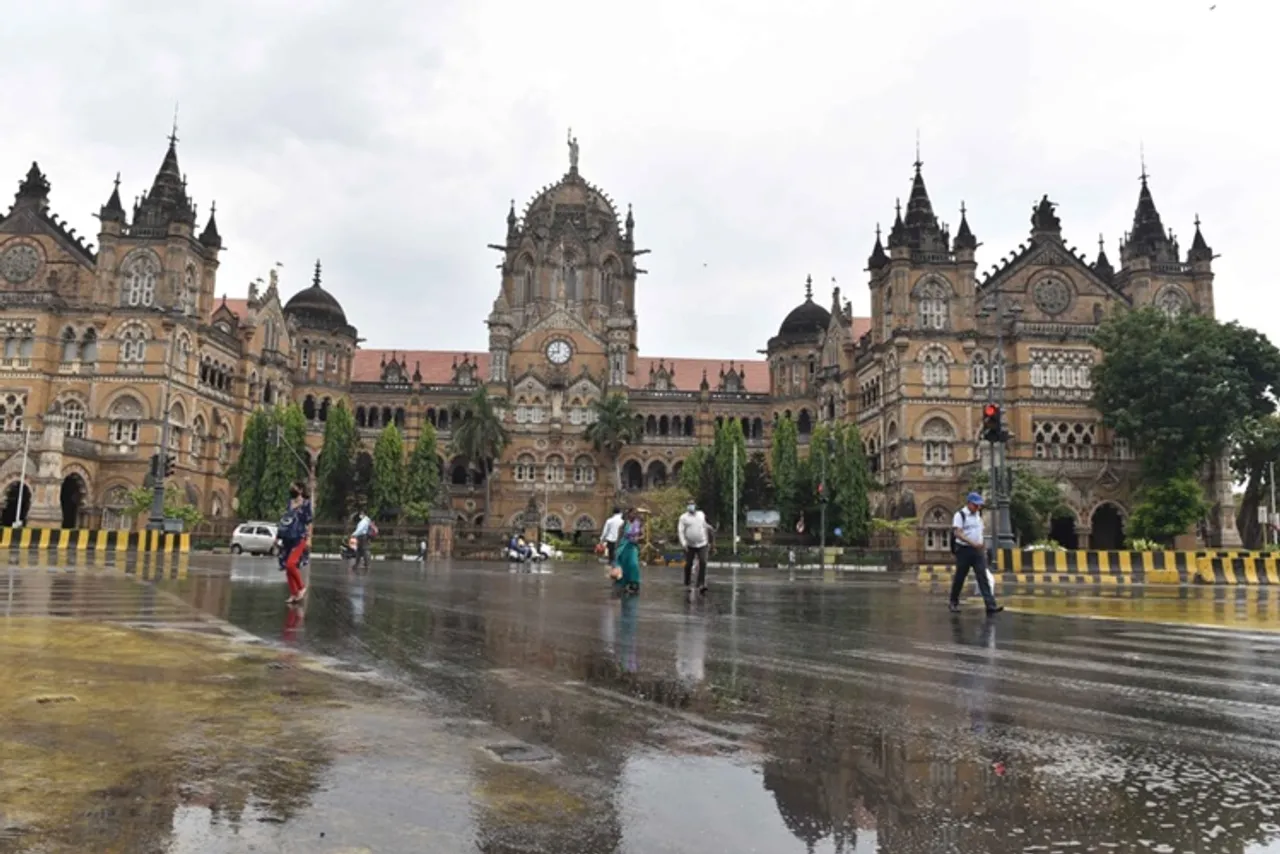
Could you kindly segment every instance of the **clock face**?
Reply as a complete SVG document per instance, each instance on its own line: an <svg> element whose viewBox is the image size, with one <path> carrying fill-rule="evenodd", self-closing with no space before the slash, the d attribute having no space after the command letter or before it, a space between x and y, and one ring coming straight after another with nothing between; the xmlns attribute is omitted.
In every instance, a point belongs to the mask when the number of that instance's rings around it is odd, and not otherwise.
<svg viewBox="0 0 1280 854"><path fill-rule="evenodd" d="M572 348L569 342L562 339L558 339L551 342L547 345L546 352L547 357L550 362L555 365L562 365L568 362L572 355Z"/></svg>

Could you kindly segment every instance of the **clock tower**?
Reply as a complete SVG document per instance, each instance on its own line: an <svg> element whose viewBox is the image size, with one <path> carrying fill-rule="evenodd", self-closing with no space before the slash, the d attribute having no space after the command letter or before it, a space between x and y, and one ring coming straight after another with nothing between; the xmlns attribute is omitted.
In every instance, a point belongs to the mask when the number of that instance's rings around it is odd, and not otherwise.
<svg viewBox="0 0 1280 854"><path fill-rule="evenodd" d="M495 523L528 527L528 510L536 503L542 528L570 535L576 530L598 530L612 493L607 461L599 458L582 436L594 412L593 403L609 393L627 394L628 378L635 373L636 331L635 306L636 258L645 252L634 247L634 220L629 208L623 220L607 195L579 175L577 140L569 135L570 169L554 184L541 189L518 217L513 203L508 213L506 241L489 247L502 253L502 283L488 321L490 353L488 387L491 397L507 401L503 414L512 440L497 473L512 489L494 490L504 496L490 514Z"/></svg>

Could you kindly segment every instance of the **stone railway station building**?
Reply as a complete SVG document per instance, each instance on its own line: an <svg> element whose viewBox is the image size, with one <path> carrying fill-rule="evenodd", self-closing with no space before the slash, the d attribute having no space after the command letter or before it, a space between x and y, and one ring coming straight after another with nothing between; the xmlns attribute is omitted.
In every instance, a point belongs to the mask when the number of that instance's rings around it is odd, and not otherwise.
<svg viewBox="0 0 1280 854"><path fill-rule="evenodd" d="M240 299L215 296L221 243L214 210L198 217L172 139L152 184L126 211L118 182L100 211L96 248L50 209L51 181L32 163L0 225L0 484L6 524L14 520L20 488L31 525L127 527L125 495L142 484L167 416L180 489L210 518L233 518L233 490L226 477L250 411L285 399L298 401L310 421L309 450L317 454L327 412L341 400L353 410L368 451L382 426L395 422L411 447L426 421L437 427L440 463L458 523L514 525L532 505L549 531L598 531L613 499L613 466L582 439L594 399L623 392L643 418L644 438L622 452L623 488L639 492L672 481L691 448L710 441L718 420L741 419L749 451L767 452L775 420L788 413L798 421L802 443L821 421L856 421L873 471L886 488L875 497L880 515L920 520L914 547L926 558L945 555L950 517L983 453L978 438L983 403L998 392L1014 435L1009 458L1056 479L1075 515L1053 531L1066 543L1118 548L1135 483L1136 462L1089 406L1092 330L1114 306L1155 305L1168 312L1213 312L1213 256L1198 226L1186 256L1160 218L1145 176L1115 267L1101 247L1090 261L1065 242L1055 206L1046 198L1034 207L1028 239L984 274L977 269L978 242L962 205L954 236L936 215L917 161L905 209L899 208L887 236L877 231L867 265L872 317L855 317L839 290L817 299L809 282L759 359L740 352L709 360L640 354L635 300L644 250L637 245L635 219L579 173L575 141L570 141L570 170L506 217L501 276L487 322L488 346L469 353L421 349L368 350L316 270L310 285L283 299L275 272ZM481 384L498 400L513 441L493 474L492 508L447 447L463 401ZM1215 510L1203 537L1213 544L1237 542L1228 480L1221 466L1209 479ZM30 430L25 487L20 485L24 438Z"/></svg>

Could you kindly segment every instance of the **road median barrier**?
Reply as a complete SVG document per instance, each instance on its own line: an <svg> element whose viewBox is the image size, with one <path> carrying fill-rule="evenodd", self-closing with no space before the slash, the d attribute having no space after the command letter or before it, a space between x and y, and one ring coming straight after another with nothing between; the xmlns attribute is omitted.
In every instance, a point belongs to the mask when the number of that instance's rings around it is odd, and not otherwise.
<svg viewBox="0 0 1280 854"><path fill-rule="evenodd" d="M1275 557L1255 553L1249 556L1239 557L1200 557L1197 562L1197 582L1210 585L1247 585L1280 586L1280 561Z"/></svg>
<svg viewBox="0 0 1280 854"><path fill-rule="evenodd" d="M175 553L186 554L191 551L191 535L187 533L176 534L153 531L140 532L105 530L35 528L1 528L0 533L0 551L37 552L89 552L104 555L118 555L152 553Z"/></svg>

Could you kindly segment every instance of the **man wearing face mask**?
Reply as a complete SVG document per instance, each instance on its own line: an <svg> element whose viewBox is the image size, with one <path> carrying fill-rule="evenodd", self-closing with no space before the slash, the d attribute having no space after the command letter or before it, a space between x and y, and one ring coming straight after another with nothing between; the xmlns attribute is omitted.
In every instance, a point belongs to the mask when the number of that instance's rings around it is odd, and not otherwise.
<svg viewBox="0 0 1280 854"><path fill-rule="evenodd" d="M706 593L706 571L709 547L709 526L702 511L698 511L694 502L690 502L678 522L678 538L685 552L684 583L687 590L691 587L692 569L695 562L698 564L697 589L700 593Z"/></svg>

